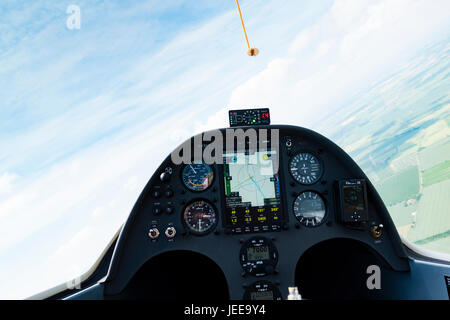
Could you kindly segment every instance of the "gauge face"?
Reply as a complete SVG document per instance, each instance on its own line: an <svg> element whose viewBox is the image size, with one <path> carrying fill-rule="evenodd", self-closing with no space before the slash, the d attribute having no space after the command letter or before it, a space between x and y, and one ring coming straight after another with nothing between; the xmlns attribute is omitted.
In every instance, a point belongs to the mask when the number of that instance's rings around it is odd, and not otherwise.
<svg viewBox="0 0 450 320"><path fill-rule="evenodd" d="M326 207L324 202L322 198L318 193L312 191L308 191L300 194L296 199L294 203L293 208L294 214L299 221L299 222L308 227L315 227L319 225L323 222L326 212Z"/></svg>
<svg viewBox="0 0 450 320"><path fill-rule="evenodd" d="M185 186L189 189L193 191L203 191L207 189L212 183L214 178L213 170L208 164L204 163L198 163L196 164L189 164L184 167L182 173L182 180Z"/></svg>
<svg viewBox="0 0 450 320"><path fill-rule="evenodd" d="M184 223L193 234L201 235L206 234L213 230L217 223L217 219L215 210L213 206L207 202L202 200L200 200L192 203L187 206L184 211L183 218Z"/></svg>
<svg viewBox="0 0 450 320"><path fill-rule="evenodd" d="M323 169L319 159L315 156L309 153L299 153L291 159L289 167L291 174L296 181L302 184L307 185L311 185L317 182L321 178Z"/></svg>
<svg viewBox="0 0 450 320"><path fill-rule="evenodd" d="M250 125L255 124L257 123L258 119L258 117L255 111L251 110L249 110L243 113L243 120L244 124Z"/></svg>

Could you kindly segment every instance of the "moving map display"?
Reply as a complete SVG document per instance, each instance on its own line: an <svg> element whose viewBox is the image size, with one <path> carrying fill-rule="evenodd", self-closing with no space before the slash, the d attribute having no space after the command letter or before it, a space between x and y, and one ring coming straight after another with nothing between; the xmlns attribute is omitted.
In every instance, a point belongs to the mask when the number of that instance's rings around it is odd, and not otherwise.
<svg viewBox="0 0 450 320"><path fill-rule="evenodd" d="M226 223L235 233L246 232L274 231L279 229L281 221L280 202L280 193L279 180L277 166L277 153L273 150L251 152L247 151L228 153L223 154L224 166L224 177L226 208L226 215L225 219Z"/></svg>

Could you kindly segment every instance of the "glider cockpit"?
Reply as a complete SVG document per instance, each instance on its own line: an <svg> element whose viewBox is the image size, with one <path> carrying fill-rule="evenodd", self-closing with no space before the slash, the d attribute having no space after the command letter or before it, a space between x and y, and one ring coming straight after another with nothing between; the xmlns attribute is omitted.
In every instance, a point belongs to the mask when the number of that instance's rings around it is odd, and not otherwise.
<svg viewBox="0 0 450 320"><path fill-rule="evenodd" d="M270 125L269 109L229 111L231 128L206 132L193 137L174 150L155 171L139 197L120 233L101 260L92 276L85 280L79 290L65 290L48 298L87 299L189 299L205 301L242 300L282 300L288 297L288 287L296 286L303 299L448 299L446 275L450 274L448 262L435 261L419 256L404 245L381 198L367 177L351 157L330 140L311 130L294 126Z"/></svg>

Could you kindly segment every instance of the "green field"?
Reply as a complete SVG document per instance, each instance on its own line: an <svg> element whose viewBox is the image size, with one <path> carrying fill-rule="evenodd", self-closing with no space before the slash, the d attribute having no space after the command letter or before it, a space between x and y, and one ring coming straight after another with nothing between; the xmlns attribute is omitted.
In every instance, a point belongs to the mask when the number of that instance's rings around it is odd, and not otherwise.
<svg viewBox="0 0 450 320"><path fill-rule="evenodd" d="M431 168L424 171L422 176L423 178L423 186L426 187L436 183L438 183L445 180L450 179L450 161L448 160L444 162Z"/></svg>
<svg viewBox="0 0 450 320"><path fill-rule="evenodd" d="M401 203L394 206L392 206L388 207L388 210L394 222L397 227L409 225L413 222L412 213L417 211L417 203L412 204L407 206L405 203Z"/></svg>
<svg viewBox="0 0 450 320"><path fill-rule="evenodd" d="M450 159L450 138L447 138L432 145L427 147L421 151L419 153L420 166L422 170L427 170L440 164Z"/></svg>
<svg viewBox="0 0 450 320"><path fill-rule="evenodd" d="M419 178L418 167L414 166L391 177L390 177L379 184L375 186L387 206L391 206L399 203L406 200L416 197L419 191Z"/></svg>
<svg viewBox="0 0 450 320"><path fill-rule="evenodd" d="M408 239L414 242L423 241L427 243L435 242L442 239L450 229L450 199L449 195L450 185L450 180L446 180L432 185L423 189L423 194L418 204L416 226L408 235Z"/></svg>

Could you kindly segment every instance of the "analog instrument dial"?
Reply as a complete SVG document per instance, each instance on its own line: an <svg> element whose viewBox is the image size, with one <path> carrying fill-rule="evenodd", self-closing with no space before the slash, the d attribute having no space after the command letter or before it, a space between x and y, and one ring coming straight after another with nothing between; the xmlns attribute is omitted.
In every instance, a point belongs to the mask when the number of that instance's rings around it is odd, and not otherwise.
<svg viewBox="0 0 450 320"><path fill-rule="evenodd" d="M293 211L295 216L299 222L308 227L315 227L321 224L325 218L326 212L326 208L325 203L321 196L317 193L312 191L307 191L300 194L296 199L293 206Z"/></svg>
<svg viewBox="0 0 450 320"><path fill-rule="evenodd" d="M258 115L255 111L251 110L248 110L244 112L243 116L243 120L244 124L249 125L253 125L258 123Z"/></svg>
<svg viewBox="0 0 450 320"><path fill-rule="evenodd" d="M216 212L213 206L206 201L200 200L192 203L187 206L184 211L183 216L183 221L184 223L191 233L198 235L203 235L208 233L213 230L217 223L217 217Z"/></svg>
<svg viewBox="0 0 450 320"><path fill-rule="evenodd" d="M203 191L209 188L212 183L214 178L214 174L212 168L208 164L204 163L195 163L193 164L189 164L184 167L182 173L182 180L184 184L189 190L198 192Z"/></svg>
<svg viewBox="0 0 450 320"><path fill-rule="evenodd" d="M317 157L309 153L299 153L291 159L289 166L290 173L295 180L301 184L307 185L311 185L317 182L322 176L323 170L321 163Z"/></svg>

